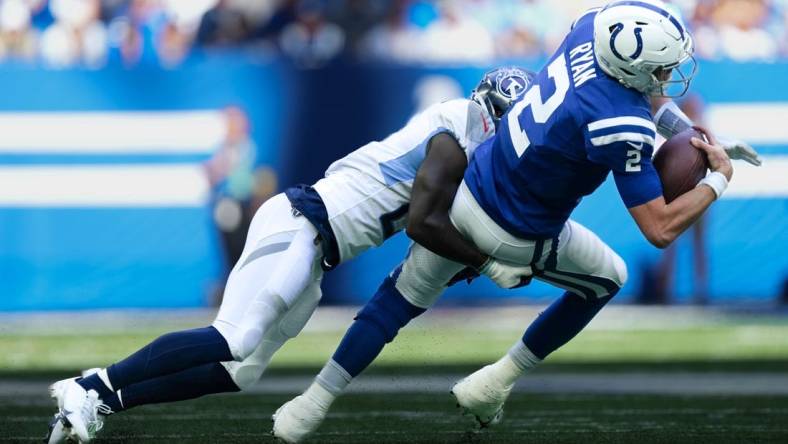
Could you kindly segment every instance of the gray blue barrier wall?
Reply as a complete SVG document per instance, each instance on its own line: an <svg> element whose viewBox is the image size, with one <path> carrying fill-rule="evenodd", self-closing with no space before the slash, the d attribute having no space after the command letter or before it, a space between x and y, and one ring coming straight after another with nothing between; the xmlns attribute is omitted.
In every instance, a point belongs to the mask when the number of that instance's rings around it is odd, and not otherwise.
<svg viewBox="0 0 788 444"><path fill-rule="evenodd" d="M220 110L229 105L241 106L250 117L258 163L271 165L279 172L280 186L316 180L332 160L401 126L419 105L439 95L467 94L484 70L480 68L427 68L339 64L315 71L294 70L285 63L216 56L193 61L175 70L110 68L99 71L47 71L10 67L0 69L0 175L0 265L0 310L69 309L100 307L185 307L205 305L225 272L221 249L211 216L211 194L201 174L201 163L209 158L221 142ZM710 270L709 291L713 302L759 302L775 300L788 274L788 135L788 92L780 84L788 75L788 64L751 65L704 63L693 89L707 101L707 121L718 132L749 139L764 153L765 165L759 170L739 163L731 192L711 210L705 235ZM644 241L609 182L580 205L575 218L592 229L629 263L630 280L619 299L628 301L642 288L644 273L662 254ZM327 276L324 299L336 303L362 303L406 253L408 240L402 234ZM481 280L470 286L462 284L450 289L447 300L460 303L488 303L507 298L539 300L556 296L557 290L538 284L512 292L502 291ZM679 242L676 296L680 302L692 294L689 240ZM93 185L96 192L84 192L80 180Z"/></svg>

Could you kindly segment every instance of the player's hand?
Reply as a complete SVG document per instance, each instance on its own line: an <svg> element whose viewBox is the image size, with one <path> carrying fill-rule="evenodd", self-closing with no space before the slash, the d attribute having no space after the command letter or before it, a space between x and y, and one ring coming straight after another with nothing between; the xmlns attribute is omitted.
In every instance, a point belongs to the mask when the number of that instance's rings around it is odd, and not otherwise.
<svg viewBox="0 0 788 444"><path fill-rule="evenodd" d="M507 263L489 258L479 270L480 273L487 276L496 283L499 287L510 289L522 286L530 282L533 273L531 267L522 265Z"/></svg>
<svg viewBox="0 0 788 444"><path fill-rule="evenodd" d="M755 166L761 166L762 161L755 149L747 143L741 140L725 139L719 139L719 141L728 155L730 159L738 159L743 160Z"/></svg>
<svg viewBox="0 0 788 444"><path fill-rule="evenodd" d="M712 133L702 127L696 126L695 128L703 134L707 140L703 140L694 136L691 140L691 144L696 148L704 151L709 162L711 171L720 173L724 175L729 182L732 178L733 170L730 159L722 145L721 146Z"/></svg>

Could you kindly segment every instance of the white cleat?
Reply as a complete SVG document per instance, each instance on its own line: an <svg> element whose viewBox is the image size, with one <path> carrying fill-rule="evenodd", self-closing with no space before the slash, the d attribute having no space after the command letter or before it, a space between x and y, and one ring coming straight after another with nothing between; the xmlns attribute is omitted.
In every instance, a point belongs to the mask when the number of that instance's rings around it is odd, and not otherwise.
<svg viewBox="0 0 788 444"><path fill-rule="evenodd" d="M48 443L65 442L69 439L84 444L89 443L103 426L103 419L101 415L106 415L111 413L110 409L100 401L97 393L93 390L87 391L76 382L76 377L56 382L50 386L49 390L59 409L59 413L55 415L55 420L50 425L50 432L48 436ZM52 440L63 434L67 435L60 441Z"/></svg>
<svg viewBox="0 0 788 444"><path fill-rule="evenodd" d="M514 385L507 385L501 382L493 373L489 364L458 382L451 388L451 394L455 397L457 404L461 409L463 414L473 415L482 428L497 425L503 418L503 406Z"/></svg>
<svg viewBox="0 0 788 444"><path fill-rule="evenodd" d="M56 413L51 421L50 421L47 435L43 441L48 444L56 444L74 443L78 442L71 438L71 428L65 425L68 423L60 413Z"/></svg>
<svg viewBox="0 0 788 444"><path fill-rule="evenodd" d="M298 396L281 406L272 416L274 423L272 433L274 437L288 444L295 444L300 443L313 433L320 425L327 414L328 408L305 394Z"/></svg>

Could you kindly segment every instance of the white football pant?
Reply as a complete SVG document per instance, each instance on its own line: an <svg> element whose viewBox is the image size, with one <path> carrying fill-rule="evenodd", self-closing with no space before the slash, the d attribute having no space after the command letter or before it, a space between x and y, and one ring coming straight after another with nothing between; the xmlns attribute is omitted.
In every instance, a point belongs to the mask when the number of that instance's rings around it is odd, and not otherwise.
<svg viewBox="0 0 788 444"><path fill-rule="evenodd" d="M520 239L510 234L494 222L483 210L463 181L454 200L450 215L452 222L462 235L471 241L483 252L500 260L520 264L530 264L534 270L534 277L588 299L599 298L614 294L627 280L627 272L625 262L592 232L578 223L570 220L566 223L559 236L557 243L553 240L535 241ZM466 266L438 256L420 245L414 243L395 286L410 303L422 308L429 308L446 288L446 284Z"/></svg>
<svg viewBox="0 0 788 444"><path fill-rule="evenodd" d="M226 285L222 302L213 325L225 338L236 361L222 363L240 389L246 389L259 379L272 356L286 341L299 333L315 310L321 297L320 285L323 274L320 264L322 249L316 240L318 232L306 218L293 212L289 201L284 194L279 194L266 202L256 213L251 223L243 253L231 272Z"/></svg>

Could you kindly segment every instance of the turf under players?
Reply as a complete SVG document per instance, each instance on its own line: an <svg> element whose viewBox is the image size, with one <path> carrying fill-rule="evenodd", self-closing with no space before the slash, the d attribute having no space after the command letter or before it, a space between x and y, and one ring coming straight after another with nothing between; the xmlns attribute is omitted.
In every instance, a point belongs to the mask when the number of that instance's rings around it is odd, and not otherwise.
<svg viewBox="0 0 788 444"><path fill-rule="evenodd" d="M257 382L272 356L286 340L298 334L315 309L321 296L320 286L322 273L380 243L403 228L408 212L413 181L423 164L443 165L447 151L452 155L451 162L464 168L476 147L494 133L496 123L515 98L526 90L532 74L516 68L502 68L487 74L470 99L457 99L434 105L413 117L406 126L380 142L372 142L331 165L324 178L314 185L291 188L268 201L259 209L252 222L243 254L231 272L217 317L210 327L171 333L160 337L130 356L90 376L59 381L49 388L59 407L50 426L49 443L72 439L88 443L102 426L104 416L140 405L189 399L207 394L242 390ZM528 266L512 266L491 259L484 270L496 282L508 282L530 272ZM460 175L451 191L452 197L459 183Z"/></svg>
<svg viewBox="0 0 788 444"><path fill-rule="evenodd" d="M593 192L612 171L619 193L646 238L660 248L672 242L724 192L733 171L727 154L759 165L757 154L746 144L731 143L724 146L695 139L695 147L704 151L713 170L698 187L666 205L652 159L657 129L667 138L692 125L671 102L650 99L663 96L674 82L685 92L691 78L678 71L685 62L692 62L692 38L679 19L657 1L620 1L581 15L547 65L538 74L531 88L503 119L496 136L479 147L469 165L450 212L450 217L431 216L442 223L424 224L424 217L409 221L408 232L415 242L407 260L384 281L377 293L360 312L335 353L306 392L283 405L275 414L274 435L287 442L301 442L319 426L332 402L408 321L430 307L445 287L446 280L468 265L477 266L488 255L533 268L534 276L566 291L530 325L506 356L456 384L453 390L459 404L486 426L499 420L504 402L517 378L574 337L621 288L628 277L624 261L589 230L568 218L583 197ZM413 190L423 187L431 178L418 176ZM419 216L414 193L410 217ZM466 247L469 239L481 252ZM674 70L679 72L679 80L670 80ZM652 119L652 106L660 109Z"/></svg>

